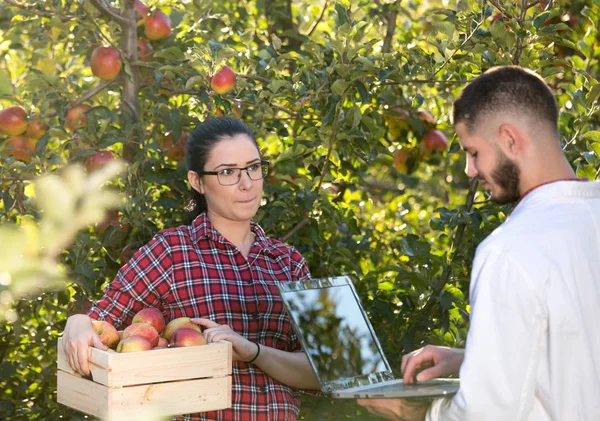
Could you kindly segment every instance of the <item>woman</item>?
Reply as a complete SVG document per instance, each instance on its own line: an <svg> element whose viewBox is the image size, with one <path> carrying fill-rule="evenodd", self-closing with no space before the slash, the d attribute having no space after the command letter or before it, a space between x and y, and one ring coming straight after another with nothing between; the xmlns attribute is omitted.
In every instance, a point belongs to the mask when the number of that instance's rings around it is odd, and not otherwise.
<svg viewBox="0 0 600 421"><path fill-rule="evenodd" d="M89 373L88 346L106 349L92 329L91 318L107 320L118 329L130 323L134 314L146 306L160 308L168 321L178 317L190 317L205 329L204 334L208 342L227 340L233 344L232 409L182 416L181 420L296 420L300 404L297 389L320 389L319 384L294 332L276 287L276 282L289 282L307 279L310 275L306 262L296 249L267 237L261 227L251 221L257 211L262 199L263 180L268 171L267 163L261 158L257 142L251 130L241 121L227 117L211 118L197 127L189 137L187 146L188 180L191 185L195 219L191 224L161 231L134 255L105 289L103 296L86 315L73 315L68 320L62 337L67 359L74 370L84 374Z"/></svg>

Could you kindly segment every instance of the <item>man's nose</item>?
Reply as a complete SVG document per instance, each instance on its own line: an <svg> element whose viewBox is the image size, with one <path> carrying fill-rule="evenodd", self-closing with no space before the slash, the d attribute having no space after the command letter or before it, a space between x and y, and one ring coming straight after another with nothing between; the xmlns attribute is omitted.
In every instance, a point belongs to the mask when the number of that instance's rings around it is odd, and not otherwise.
<svg viewBox="0 0 600 421"><path fill-rule="evenodd" d="M469 154L467 154L466 161L465 172L467 176L472 178L477 176L478 172L475 165L474 160Z"/></svg>

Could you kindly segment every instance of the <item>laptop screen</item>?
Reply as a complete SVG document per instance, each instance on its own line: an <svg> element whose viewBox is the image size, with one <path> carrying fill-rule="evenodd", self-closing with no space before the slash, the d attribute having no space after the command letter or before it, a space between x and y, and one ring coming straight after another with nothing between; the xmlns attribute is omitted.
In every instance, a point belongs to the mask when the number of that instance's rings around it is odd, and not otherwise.
<svg viewBox="0 0 600 421"><path fill-rule="evenodd" d="M322 385L359 377L372 377L372 374L391 371L378 341L349 278L342 277L304 282L293 282L280 285L280 291L305 350Z"/></svg>

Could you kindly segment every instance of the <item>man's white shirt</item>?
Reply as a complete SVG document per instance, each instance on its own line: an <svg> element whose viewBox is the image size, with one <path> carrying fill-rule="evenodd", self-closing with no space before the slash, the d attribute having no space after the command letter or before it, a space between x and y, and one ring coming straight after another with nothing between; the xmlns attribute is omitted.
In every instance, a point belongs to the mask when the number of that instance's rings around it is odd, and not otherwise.
<svg viewBox="0 0 600 421"><path fill-rule="evenodd" d="M560 181L538 187L525 196L506 221L478 247L471 275L470 295L471 305L471 320L466 347L465 358L460 371L461 384L459 392L452 398L435 400L427 413L427 421L600 421L600 182Z"/></svg>

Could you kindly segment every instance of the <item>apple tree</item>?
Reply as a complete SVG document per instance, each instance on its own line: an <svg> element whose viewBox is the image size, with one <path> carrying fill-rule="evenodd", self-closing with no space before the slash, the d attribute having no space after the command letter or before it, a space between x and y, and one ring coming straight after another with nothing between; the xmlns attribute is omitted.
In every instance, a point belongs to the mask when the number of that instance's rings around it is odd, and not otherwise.
<svg viewBox="0 0 600 421"><path fill-rule="evenodd" d="M4 314L0 315L0 419L83 419L83 415L56 404L55 343L69 314L85 311L124 262L159 229L186 223L187 184L184 151L187 134L201 121L216 114L240 117L254 130L273 171L265 183L265 203L256 219L270 235L296 246L308 260L313 277L347 274L353 279L392 366L398 368L401 355L426 343L464 346L468 322L468 284L472 258L477 244L505 219L511 208L493 205L464 173L464 159L447 117L454 98L468 81L494 65L519 64L539 72L555 91L561 108L560 126L565 152L580 177L600 178L599 79L599 7L582 0L550 1L415 1L408 3L390 0L283 1L115 0L5 0L0 15L0 223L14 227L42 224L45 213L35 206L40 194L35 181L46 175L66 176L73 164L85 169L80 178L92 178L118 157L127 167L108 184L122 199L95 222L80 226L53 258L65 271L58 284L39 284L17 296L0 269L0 293ZM334 402L326 398L305 397L301 417L312 420L369 419L367 412L350 401ZM6 248L2 237L1 263Z"/></svg>

